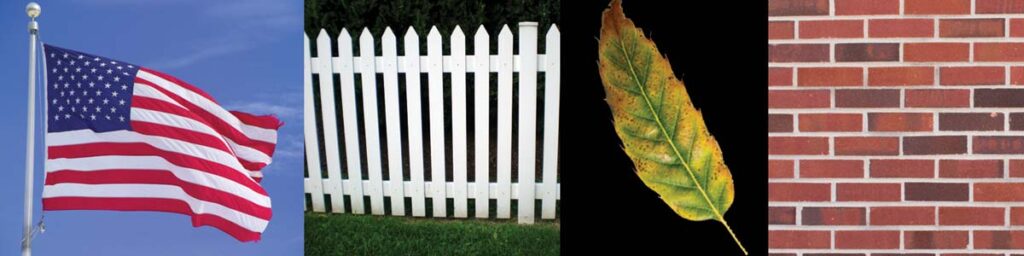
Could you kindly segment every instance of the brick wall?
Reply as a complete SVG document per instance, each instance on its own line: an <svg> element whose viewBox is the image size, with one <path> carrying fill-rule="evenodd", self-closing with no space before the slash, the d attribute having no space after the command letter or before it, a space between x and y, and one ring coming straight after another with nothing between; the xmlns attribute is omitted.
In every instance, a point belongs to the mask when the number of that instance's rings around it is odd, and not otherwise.
<svg viewBox="0 0 1024 256"><path fill-rule="evenodd" d="M780 255L811 255L840 252L855 255L883 255L887 253L923 253L927 255L970 253L1001 255L1024 249L1024 44L1024 0L769 0L769 111L769 252Z"/></svg>

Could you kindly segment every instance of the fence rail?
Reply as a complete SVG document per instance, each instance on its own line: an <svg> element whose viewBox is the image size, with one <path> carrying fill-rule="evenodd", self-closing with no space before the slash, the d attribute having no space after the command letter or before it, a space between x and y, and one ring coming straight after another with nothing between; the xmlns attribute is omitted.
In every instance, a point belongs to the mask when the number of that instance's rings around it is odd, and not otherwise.
<svg viewBox="0 0 1024 256"><path fill-rule="evenodd" d="M538 28L535 22L523 22L519 24L518 55L513 55L513 35L507 25L499 31L497 55L490 54L490 37L483 27L478 28L473 39L473 53L466 54L466 35L456 26L449 37L450 55L442 55L442 37L435 26L427 35L427 55L420 56L420 36L411 28L404 34L404 56L398 56L398 39L389 27L381 38L381 55L376 55L374 38L366 28L358 38L359 54L354 57L352 36L344 28L334 42L323 29L316 38L316 57L311 57L309 37L304 35L305 142L308 168L303 188L312 198L312 211L327 212L325 196L330 195L331 212L345 212L345 195L352 213L365 214L364 197L368 197L370 213L376 215L385 214L385 197L390 198L391 215L426 216L426 199L431 198L432 217L449 217L447 200L452 199L452 218L470 218L469 201L474 203L476 218L490 218L491 199L497 201L494 214L498 218L511 218L512 199L516 201L518 223L533 223L538 199L542 219L556 219L556 201L560 199L560 185L557 180L560 61L558 28L552 25L545 36L545 54L538 54ZM517 181L512 180L513 142L513 73L518 76L517 142ZM491 73L497 73L497 127L490 127ZM427 114L421 117L421 76L426 73ZM444 73L450 74L450 111L445 111ZM314 102L314 74L319 78L319 109ZM544 98L538 99L538 76L543 71ZM490 155L490 134L496 132L496 157ZM469 159L468 128L473 130L473 159ZM537 149L541 154L541 177L535 177ZM404 101L400 95L399 74L405 76ZM446 164L446 143L451 140L451 165ZM492 157L496 162L496 182L490 182ZM360 75L361 95L357 95L356 73ZM366 160L367 177L362 176L362 158ZM425 168L429 162L431 180L425 180ZM358 113L356 98L362 96L362 111ZM429 141L424 141L423 126L428 126ZM403 174L403 162L408 159L408 177ZM332 55L331 44L337 43L338 56ZM322 176L321 160L326 161L326 176ZM402 119L400 106L403 101L407 115ZM470 163L474 166L473 181L469 180ZM405 198L410 198L411 211L405 209ZM378 86L377 74L382 74L383 86ZM543 101L542 113L538 114L538 100ZM469 99L473 100L471 114L466 103ZM445 137L446 126L451 128L451 137ZM537 134L542 134L540 150L537 144ZM473 75L473 84L467 84L467 75ZM473 86L473 95L467 95L467 86ZM378 110L378 100L383 100L383 111ZM359 127L357 114L362 116L363 126ZM383 179L385 162L389 179ZM378 89L383 89L383 99L378 99ZM340 99L335 99L336 89L340 89ZM322 120L316 119L316 112L322 113ZM320 155L320 141L326 155ZM323 130L322 139L318 134L318 126ZM537 130L538 118L544 126ZM379 121L384 121L384 129L379 129ZM341 86L335 87L335 74ZM404 146L408 148L408 156L401 150ZM360 141L360 130L366 140ZM474 123L467 123L472 114ZM340 103L341 113L335 111Z"/></svg>

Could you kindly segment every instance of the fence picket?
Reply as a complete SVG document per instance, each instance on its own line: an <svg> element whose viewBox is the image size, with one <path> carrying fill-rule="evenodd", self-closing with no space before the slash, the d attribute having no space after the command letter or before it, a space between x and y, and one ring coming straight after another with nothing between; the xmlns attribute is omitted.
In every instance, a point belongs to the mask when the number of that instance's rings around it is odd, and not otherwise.
<svg viewBox="0 0 1024 256"><path fill-rule="evenodd" d="M442 65L442 43L440 34L435 25L428 34L428 77L429 117L431 168L431 190L434 217L446 217L446 196L445 192L446 173L445 130L444 89Z"/></svg>
<svg viewBox="0 0 1024 256"><path fill-rule="evenodd" d="M323 130L325 142L336 142L338 137L337 120L337 115L335 115L334 83L331 59L331 42L330 37L325 30L321 30L317 40L318 64L316 69L320 71L319 80L320 84L321 110L324 126ZM331 195L331 211L339 213L344 212L344 192L342 184L341 166L340 159L336 156L340 156L338 143L325 143L326 158L328 167L328 179L325 180L323 185L326 192Z"/></svg>
<svg viewBox="0 0 1024 256"><path fill-rule="evenodd" d="M407 124L409 143L408 147L410 154L410 178L411 182L410 193L413 210L413 216L421 217L425 215L424 167L421 107L421 94L419 46L419 37L414 29L409 28L404 38L404 45L405 49L404 54L407 58L406 65L406 70L411 72L406 72L406 88Z"/></svg>
<svg viewBox="0 0 1024 256"><path fill-rule="evenodd" d="M498 72L498 129L497 137L498 141L497 174L497 217L505 219L510 218L511 190L511 181L512 115L512 70L513 58L512 43L513 37L509 28L506 24L499 33Z"/></svg>
<svg viewBox="0 0 1024 256"><path fill-rule="evenodd" d="M362 174L361 171L362 166L359 149L360 142L358 134L358 126L356 112L356 100L354 78L354 62L352 54L353 49L351 37L347 29L343 29L338 38L338 48L339 56L336 60L335 71L339 73L341 82L342 112L346 150L347 168L349 180L359 182L349 182L349 191L351 207L353 213L360 214L364 213ZM329 48L327 52L329 57L330 52Z"/></svg>
<svg viewBox="0 0 1024 256"><path fill-rule="evenodd" d="M540 192L542 199L542 219L554 219L556 215L556 186L557 182L559 122L560 74L560 32L556 26L552 25L547 34L545 50L546 61L542 64L546 65L545 79L544 112L543 144L542 175L543 179Z"/></svg>
<svg viewBox="0 0 1024 256"><path fill-rule="evenodd" d="M474 53L466 54L466 34L457 25L450 36L450 55L444 55L441 34L435 26L427 33L427 54L421 57L419 35L411 28L404 35L404 52L399 56L396 36L389 26L381 37L381 55L376 55L375 37L365 28L359 36L359 54L355 57L352 36L344 28L337 38L338 56L331 56L331 38L322 29L316 39L318 57L311 57L309 37L304 35L304 97L307 173L303 188L311 195L313 212L326 212L325 196L330 195L331 212L345 212L347 200L352 213L382 215L389 208L392 215L406 215L405 199L411 199L411 216L426 216L428 206L433 217L448 217L447 199L452 199L452 216L456 218L489 218L493 199L497 202L495 216L502 219L512 218L512 208L516 207L516 217L520 223L534 223L535 203L541 200L540 219L555 219L560 187L558 180L558 127L560 87L559 30L553 25L545 35L545 54L538 53L538 29L536 22L521 22L516 36L506 24L498 34L498 52L491 56L490 36L483 26L478 27L473 39ZM321 107L316 108L312 77L319 73ZM402 95L399 72L405 75L405 119L401 115ZM497 100L495 133L491 133L491 100ZM544 96L539 99L537 78L541 71L544 75ZM492 175L491 136L496 136L495 169ZM497 73L497 94L492 99L490 75ZM473 95L467 95L467 71L473 75ZM470 132L473 136L474 158L468 158ZM445 72L450 74L450 94L446 94ZM430 181L425 183L426 161L430 163ZM428 137L424 137L424 115L429 121ZM404 158L408 158L409 177L404 176ZM518 37L518 55L513 55L514 37ZM474 180L469 183L469 164L473 164ZM322 175L321 160L327 162L327 176ZM325 155L318 154L320 139L325 145ZM427 109L423 110L422 91L426 90ZM378 90L377 73L382 75L384 85ZM469 213L469 198L474 202L475 213ZM323 126L323 138L318 138L317 125ZM358 73L362 87L356 88L355 77ZM402 138L403 121L407 130L407 138ZM340 161L343 142L346 162ZM421 80L424 74L428 78L425 90ZM544 108L538 113L538 100L542 100ZM451 166L447 161L447 150L451 150ZM367 178L363 179L362 168L367 168ZM321 111L323 117L318 120L315 111ZM447 125L451 126L451 138L446 132ZM358 125L359 115L363 117L363 126ZM335 100L335 91L340 89L340 97ZM342 113L334 113L339 103ZM344 140L339 140L339 132L344 132ZM536 126L543 117L543 128ZM431 206L426 205L426 198L431 198ZM379 98L376 90L384 91ZM496 174L496 182L489 181ZM361 112L357 99L361 99ZM386 166L388 179L384 179Z"/></svg>
<svg viewBox="0 0 1024 256"><path fill-rule="evenodd" d="M398 82L396 38L390 27L386 27L382 40L383 68L385 107L386 130L388 158L388 168L390 188L390 200L392 215L405 215L403 185L402 146L399 101L399 86Z"/></svg>
<svg viewBox="0 0 1024 256"><path fill-rule="evenodd" d="M489 218L489 203L488 188L490 174L489 141L490 137L489 118L490 114L489 109L490 102L489 65L490 54L489 49L489 35L482 24L477 31L474 40L475 62L473 67L474 77L474 107L475 123L474 127L475 137L475 180L477 185L475 196L476 218Z"/></svg>
<svg viewBox="0 0 1024 256"><path fill-rule="evenodd" d="M454 185L451 192L453 196L454 210L453 216L457 218L466 218L468 205L466 192L467 186L467 142L466 121L467 117L466 102L466 76L465 37L460 27L456 26L451 35L450 59L452 84L451 88L452 142L452 176Z"/></svg>
<svg viewBox="0 0 1024 256"><path fill-rule="evenodd" d="M315 112L315 105L313 93L311 62L309 43L309 37L304 34L304 48L303 53L304 57L303 66L305 75L304 78L304 132L307 167L307 178L304 179L304 190L311 195L311 203L314 211L325 212L323 186L323 178L321 174L321 169L319 151L319 140L317 132L317 122Z"/></svg>
<svg viewBox="0 0 1024 256"><path fill-rule="evenodd" d="M377 87L375 66L374 62L375 50L374 39L368 28L367 30L365 27L359 38L360 46L360 55L363 61L358 63L363 71L361 78L362 103L364 127L366 155L369 185L366 189L370 197L371 213L374 215L384 215L382 184L382 171L381 154L378 111L377 104Z"/></svg>

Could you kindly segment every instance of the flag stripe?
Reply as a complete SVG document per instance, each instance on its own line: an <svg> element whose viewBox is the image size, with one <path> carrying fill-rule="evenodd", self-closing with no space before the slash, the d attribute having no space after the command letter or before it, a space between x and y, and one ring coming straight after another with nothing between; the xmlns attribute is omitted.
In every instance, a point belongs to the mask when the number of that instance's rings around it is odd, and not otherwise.
<svg viewBox="0 0 1024 256"><path fill-rule="evenodd" d="M240 158L250 162L264 163L268 163L272 160L270 156L256 149L240 145L229 139L220 137L218 133L205 123L192 118L166 112L150 110L150 106L144 106L152 103L144 103L147 101L154 101L147 98L139 98L143 105L133 106L132 111L132 120L143 121L171 126L213 136L218 141L226 147L230 146L230 150L224 150L228 153L234 153ZM254 170L251 167L246 169ZM188 114L187 112L181 114Z"/></svg>
<svg viewBox="0 0 1024 256"><path fill-rule="evenodd" d="M103 198L81 197L57 197L55 198L43 198L43 210L51 211L58 210L106 210L129 211L150 211L176 213L190 216L193 227L208 226L216 228L243 242L258 241L261 235L258 231L251 230L220 216L209 214L200 214L194 213L188 203L174 199L152 198Z"/></svg>
<svg viewBox="0 0 1024 256"><path fill-rule="evenodd" d="M227 153L205 146L166 137L146 135L131 131L116 131L100 133L95 133L88 130L79 130L75 131L49 133L46 138L54 143L48 145L55 146L71 145L93 143L128 143L137 142L147 144L164 151L179 153L191 156L192 157L209 161L224 166L231 168L237 172L246 174L249 172L242 167L235 157Z"/></svg>
<svg viewBox="0 0 1024 256"><path fill-rule="evenodd" d="M251 201L259 206L270 207L270 198L266 195L253 190L248 187L233 180L229 179L203 171L173 164L162 157L154 156L103 155L102 156L71 158L53 159L47 160L46 168L48 173L63 170L72 170L84 172L95 171L102 171L112 169L148 169L164 171L170 173L177 178L183 181L223 191L223 192L233 194Z"/></svg>
<svg viewBox="0 0 1024 256"><path fill-rule="evenodd" d="M188 204L191 214L208 214L220 216L246 229L253 231L263 230L266 226L268 220L255 217L248 214L231 209L218 204L199 200L185 193L181 187L170 185L146 184L101 184L95 185L89 184L62 183L53 185L46 185L44 191L43 198L75 197L108 198L158 198L179 200Z"/></svg>
<svg viewBox="0 0 1024 256"><path fill-rule="evenodd" d="M102 184L139 184L172 185L180 188L188 195L199 200L220 205L265 220L270 220L271 212L269 208L257 205L253 202L239 196L215 189L183 181L167 171L151 169L108 169L106 170L83 171L73 170L59 170L48 173L45 185L54 185L62 183L87 184L97 185Z"/></svg>

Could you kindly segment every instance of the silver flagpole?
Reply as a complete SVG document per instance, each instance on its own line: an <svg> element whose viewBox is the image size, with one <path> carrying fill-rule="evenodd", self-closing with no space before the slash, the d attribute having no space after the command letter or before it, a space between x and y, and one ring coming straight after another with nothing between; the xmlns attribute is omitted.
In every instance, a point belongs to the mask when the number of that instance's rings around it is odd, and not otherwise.
<svg viewBox="0 0 1024 256"><path fill-rule="evenodd" d="M32 215L33 211L34 145L34 140L35 126L34 122L35 112L35 89L36 67L36 51L38 28L38 24L35 19L41 14L41 8L36 2L30 2L26 7L26 12L31 20L28 25L30 37L29 58L28 85L28 104L25 170L24 212L22 256L31 256Z"/></svg>

